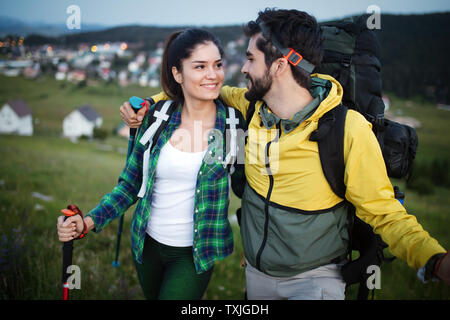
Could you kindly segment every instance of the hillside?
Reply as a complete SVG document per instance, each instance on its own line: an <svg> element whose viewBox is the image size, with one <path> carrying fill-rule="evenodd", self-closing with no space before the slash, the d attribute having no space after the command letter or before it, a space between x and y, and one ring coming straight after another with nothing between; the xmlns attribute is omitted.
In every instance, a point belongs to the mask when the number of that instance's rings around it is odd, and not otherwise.
<svg viewBox="0 0 450 320"><path fill-rule="evenodd" d="M448 53L450 49L450 12L424 15L383 15L381 19L381 30L376 33L380 41L383 70L383 89L394 92L401 97L409 97L419 93L431 102L450 104L450 65L448 61Z"/></svg>

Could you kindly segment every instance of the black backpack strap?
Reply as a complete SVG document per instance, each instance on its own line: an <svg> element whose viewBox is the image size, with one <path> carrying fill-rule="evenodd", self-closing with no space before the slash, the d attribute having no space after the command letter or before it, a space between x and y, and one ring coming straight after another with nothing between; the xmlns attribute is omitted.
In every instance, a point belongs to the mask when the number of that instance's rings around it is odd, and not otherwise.
<svg viewBox="0 0 450 320"><path fill-rule="evenodd" d="M355 214L355 209L353 205L349 205L348 211L349 217L349 252L350 261L341 268L341 273L345 281L348 285L359 283L358 300L367 300L368 292L366 281L368 277L367 268L370 265L376 265L380 266L382 262L391 260L384 257L382 250L388 246L382 241L380 236L373 233L372 227L358 218ZM322 168L325 176L335 194L344 199L346 188L344 182L345 165L344 160L344 132L346 116L348 109L342 104L328 112L319 119L318 129L311 134L310 141L318 141L319 152ZM353 249L360 252L360 257L354 261L351 260L351 252Z"/></svg>
<svg viewBox="0 0 450 320"><path fill-rule="evenodd" d="M176 102L169 100L160 100L155 106L151 112L150 117L151 117L150 122L151 124L155 123L159 124L155 132L151 138L152 142L151 146L151 150L153 149L162 131L164 130L177 106Z"/></svg>
<svg viewBox="0 0 450 320"><path fill-rule="evenodd" d="M148 102L150 106L154 104L155 104L155 103L154 99L150 97L147 97L143 100L146 100Z"/></svg>
<svg viewBox="0 0 450 320"><path fill-rule="evenodd" d="M248 107L246 115L246 121L247 127L248 127L254 114L255 110L256 101L254 100L255 101L250 101L249 107Z"/></svg>
<svg viewBox="0 0 450 320"><path fill-rule="evenodd" d="M237 197L242 198L244 187L246 183L245 170L245 145L243 142L247 129L246 122L240 112L236 109L226 106L226 121L225 130L226 144L224 160L224 165L226 165L231 177L231 186L233 191Z"/></svg>
<svg viewBox="0 0 450 320"><path fill-rule="evenodd" d="M348 109L341 104L328 112L319 119L317 130L312 133L310 137L310 141L317 141L318 143L319 154L323 172L334 193L343 199L345 199L345 194L346 188L344 182L344 175L345 169L343 149L345 120Z"/></svg>
<svg viewBox="0 0 450 320"><path fill-rule="evenodd" d="M237 157L237 132L239 128L240 120L237 114L236 110L227 106L225 107L226 113L225 131L226 145L224 157L224 166L227 166L231 175L234 171L234 165L236 161Z"/></svg>

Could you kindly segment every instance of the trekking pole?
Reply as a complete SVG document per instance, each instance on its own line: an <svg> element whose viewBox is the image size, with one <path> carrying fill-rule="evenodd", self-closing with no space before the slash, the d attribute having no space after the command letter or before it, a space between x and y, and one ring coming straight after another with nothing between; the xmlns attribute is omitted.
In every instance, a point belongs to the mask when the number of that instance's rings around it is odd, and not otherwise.
<svg viewBox="0 0 450 320"><path fill-rule="evenodd" d="M62 250L63 250L62 273L63 296L63 300L69 300L69 289L68 282L69 275L67 272L68 267L72 265L73 245L73 240L69 240L71 241L64 242ZM64 222L68 218L75 215L80 214L82 217L81 211L74 205L70 205L65 209L60 211L65 214Z"/></svg>
<svg viewBox="0 0 450 320"><path fill-rule="evenodd" d="M73 245L73 240L69 240L71 241L64 242L62 250L63 250L62 272L63 295L63 300L68 300L69 298L69 289L67 281L69 275L67 272L68 267L73 264L72 263ZM69 217L75 214L71 211L67 210L68 211L64 212L65 216L64 221Z"/></svg>
<svg viewBox="0 0 450 320"><path fill-rule="evenodd" d="M383 249L387 248L389 246L383 241L382 241L381 237L377 236L377 240L379 245L381 246L380 259L381 259L380 263L385 262L389 263L395 260L396 258L395 256L391 257L385 257L383 251ZM357 300L367 300L368 294L369 294L369 290L365 284L366 279L360 285L358 292ZM394 191L395 199L397 199L404 207L404 202L405 196L404 192L400 190L399 186L394 186ZM374 301L374 297L375 289L372 289L372 292L371 297Z"/></svg>
<svg viewBox="0 0 450 320"><path fill-rule="evenodd" d="M121 237L123 227L124 217L124 213L120 218L118 227L117 236L116 249L115 258L113 262L112 261L112 266L116 268L120 266L119 259L119 253ZM147 106L147 102L143 99L134 96L129 99L129 101L135 113L143 107ZM137 128L130 128L128 145L127 156L127 161L131 154L134 146L136 131L137 133Z"/></svg>

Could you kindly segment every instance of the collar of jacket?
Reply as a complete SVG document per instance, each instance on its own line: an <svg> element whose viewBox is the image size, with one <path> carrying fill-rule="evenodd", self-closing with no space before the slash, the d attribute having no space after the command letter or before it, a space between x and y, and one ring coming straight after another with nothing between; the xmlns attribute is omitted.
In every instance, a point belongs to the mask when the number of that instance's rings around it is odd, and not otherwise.
<svg viewBox="0 0 450 320"><path fill-rule="evenodd" d="M298 127L301 123L312 115L323 100L327 97L332 86L331 81L317 77L312 77L312 82L310 90L311 95L314 99L301 110L296 113L289 119L283 119L277 116L269 110L268 106L264 102L260 110L260 114L262 122L264 126L268 130L280 122L284 132L288 133Z"/></svg>

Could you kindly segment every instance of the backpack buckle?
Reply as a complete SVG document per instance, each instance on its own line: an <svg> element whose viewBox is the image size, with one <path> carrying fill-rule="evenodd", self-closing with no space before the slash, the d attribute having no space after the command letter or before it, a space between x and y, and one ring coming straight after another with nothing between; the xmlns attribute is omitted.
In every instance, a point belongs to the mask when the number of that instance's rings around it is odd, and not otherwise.
<svg viewBox="0 0 450 320"><path fill-rule="evenodd" d="M350 67L350 66L352 62L352 56L350 55L343 55L341 58L341 62L340 60L341 65L347 68Z"/></svg>
<svg viewBox="0 0 450 320"><path fill-rule="evenodd" d="M284 56L292 65L297 66L299 62L303 59L302 55L295 51L294 49L290 48L289 47L290 51L286 56ZM294 54L296 55L293 55Z"/></svg>

